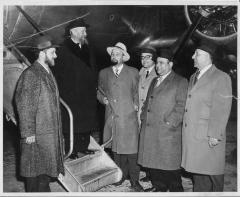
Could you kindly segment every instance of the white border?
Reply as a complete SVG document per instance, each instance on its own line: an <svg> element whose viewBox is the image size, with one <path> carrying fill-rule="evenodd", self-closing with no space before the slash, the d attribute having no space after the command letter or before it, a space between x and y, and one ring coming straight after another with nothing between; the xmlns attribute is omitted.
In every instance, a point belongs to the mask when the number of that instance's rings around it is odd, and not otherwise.
<svg viewBox="0 0 240 197"><path fill-rule="evenodd" d="M204 5L227 5L225 4L233 5L239 5L239 0L182 0L184 1L176 0L152 0L148 1L144 0L90 0L51 0L51 2L48 0L4 0L0 2L1 8L0 15L0 19L3 20L3 6L6 5L69 5L187 5L191 5L195 4ZM0 140L1 147L0 160L0 196L240 196L239 180L239 175L237 180L237 188L238 192L224 192L202 193L185 192L183 193L148 193L112 192L102 192L80 193L58 193L54 192L50 193L9 193L3 192L3 130L3 113L0 113L0 121L2 124L0 124L1 131ZM1 81L0 86L0 91L3 90L3 69L0 69L0 77ZM240 44L239 37L239 32L238 37L237 59L238 61L237 66L239 66L239 48ZM0 104L0 109L3 109L3 92L1 91ZM3 43L3 29L3 25L1 26L0 42ZM238 7L238 29L240 24L239 19L240 8ZM240 83L239 77L237 81L238 89L239 91ZM237 127L237 131L240 131L240 126L238 123ZM2 57L1 55L0 62L2 66L3 64ZM2 43L1 48L2 55L3 53L3 45ZM237 68L237 75L240 76L239 70ZM238 176L240 171L238 167L237 170L237 174ZM239 157L239 150L238 153L238 165L240 160ZM240 105L238 101L238 110ZM238 134L238 143L240 138ZM237 142L237 150L239 146Z"/></svg>

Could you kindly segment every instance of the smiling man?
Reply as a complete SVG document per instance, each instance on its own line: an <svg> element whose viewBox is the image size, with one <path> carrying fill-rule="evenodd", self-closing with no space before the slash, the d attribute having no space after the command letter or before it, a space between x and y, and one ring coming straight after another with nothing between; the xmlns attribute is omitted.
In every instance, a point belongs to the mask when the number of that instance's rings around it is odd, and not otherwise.
<svg viewBox="0 0 240 197"><path fill-rule="evenodd" d="M38 55L38 59L29 67L20 76L16 90L15 99L16 107L19 119L19 125L21 137L21 149L20 172L21 176L25 177L26 183L26 192L50 192L49 182L51 177L55 178L64 173L63 160L63 139L62 137L59 95L58 88L54 77L49 67L55 65L55 58L57 58L55 51L56 46L52 44L50 37L46 36L41 36L36 39L36 54Z"/></svg>
<svg viewBox="0 0 240 197"><path fill-rule="evenodd" d="M130 176L131 187L136 191L143 191L142 187L139 183L139 176L140 168L137 164L138 138L139 128L137 117L138 105L138 70L125 64L130 58L125 45L119 41L115 46L107 48L107 51L111 58L113 65L100 71L98 87L99 90L97 95L100 102L105 105L105 117L104 138L104 142L108 140L112 137L112 141L111 146L116 164L120 167L123 173L122 180L114 185L121 185Z"/></svg>
<svg viewBox="0 0 240 197"><path fill-rule="evenodd" d="M158 54L155 68L158 76L153 80L149 88L147 98L141 116L142 128L141 126L138 159L138 163L144 167L149 168L151 180L153 187L145 191L160 192L165 192L169 190L171 192L182 192L183 190L180 171L181 157L181 128L187 92L187 88L188 84L186 79L175 73L172 69L173 64L172 59L172 52L167 49L161 49L159 54Z"/></svg>

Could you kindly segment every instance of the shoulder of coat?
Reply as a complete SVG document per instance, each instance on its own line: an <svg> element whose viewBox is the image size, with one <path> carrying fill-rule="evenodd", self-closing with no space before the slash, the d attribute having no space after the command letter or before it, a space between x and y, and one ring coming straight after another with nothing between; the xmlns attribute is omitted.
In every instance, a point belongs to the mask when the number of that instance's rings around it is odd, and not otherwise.
<svg viewBox="0 0 240 197"><path fill-rule="evenodd" d="M125 64L124 66L131 72L135 74L139 75L139 73L138 69L135 68L127 65Z"/></svg>
<svg viewBox="0 0 240 197"><path fill-rule="evenodd" d="M230 78L229 74L228 74L225 72L219 69L214 65L214 70L213 74L212 79L223 78L229 80Z"/></svg>
<svg viewBox="0 0 240 197"><path fill-rule="evenodd" d="M108 71L112 69L112 66L110 66L105 68L104 68L100 70L99 74L103 75L104 74L108 72L110 72Z"/></svg>

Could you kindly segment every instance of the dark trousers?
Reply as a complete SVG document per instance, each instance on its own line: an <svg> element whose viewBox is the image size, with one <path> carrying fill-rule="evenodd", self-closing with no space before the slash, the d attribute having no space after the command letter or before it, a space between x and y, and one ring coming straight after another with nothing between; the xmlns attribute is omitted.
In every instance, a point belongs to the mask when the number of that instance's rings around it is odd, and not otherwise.
<svg viewBox="0 0 240 197"><path fill-rule="evenodd" d="M76 153L81 152L87 150L90 142L90 133L91 133L89 130L88 132L80 133L74 133L73 151L73 153L78 154ZM69 140L69 135L66 135L64 136L65 140L65 152L68 152L69 148L70 141Z"/></svg>
<svg viewBox="0 0 240 197"><path fill-rule="evenodd" d="M26 177L26 182L25 180L26 188L26 192L51 192L49 184L50 182L50 177L46 175L42 174L44 175L40 175L36 177Z"/></svg>
<svg viewBox="0 0 240 197"><path fill-rule="evenodd" d="M183 192L183 189L181 177L181 170L168 170L154 169L150 168L149 170L152 184L158 191L166 192L168 190L171 192Z"/></svg>
<svg viewBox="0 0 240 197"><path fill-rule="evenodd" d="M193 191L196 192L222 192L224 187L224 175L207 175L197 174L193 174Z"/></svg>
<svg viewBox="0 0 240 197"><path fill-rule="evenodd" d="M114 152L113 151L113 156L114 160L118 166L119 166L123 173L123 179L127 179L129 175L130 178L130 181L133 182L138 181L139 179L140 168L137 163L137 154L118 154Z"/></svg>

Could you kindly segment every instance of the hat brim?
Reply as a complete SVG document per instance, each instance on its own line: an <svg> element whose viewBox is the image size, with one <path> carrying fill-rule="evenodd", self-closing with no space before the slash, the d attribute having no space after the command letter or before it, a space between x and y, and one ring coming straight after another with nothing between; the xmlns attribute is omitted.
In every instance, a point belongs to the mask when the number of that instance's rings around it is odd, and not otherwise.
<svg viewBox="0 0 240 197"><path fill-rule="evenodd" d="M130 59L130 55L125 51L117 47L107 47L107 51L110 56L111 54L113 49L117 49L122 51L123 53L123 61L125 62L129 60Z"/></svg>
<svg viewBox="0 0 240 197"><path fill-rule="evenodd" d="M36 48L34 49L41 50L45 50L51 48L59 48L61 46L57 45L54 45L56 44L43 48Z"/></svg>

